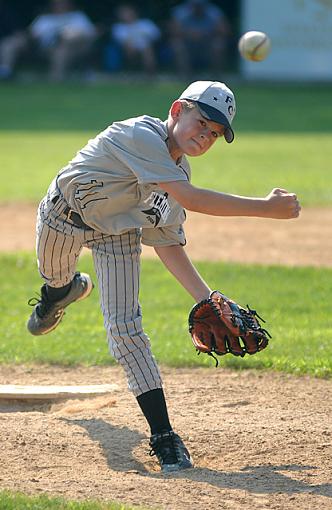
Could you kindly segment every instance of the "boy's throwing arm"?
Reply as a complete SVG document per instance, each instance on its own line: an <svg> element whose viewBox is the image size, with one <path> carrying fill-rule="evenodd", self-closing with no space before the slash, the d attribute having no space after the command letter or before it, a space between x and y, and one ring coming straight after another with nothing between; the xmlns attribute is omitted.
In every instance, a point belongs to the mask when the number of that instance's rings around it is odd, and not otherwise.
<svg viewBox="0 0 332 510"><path fill-rule="evenodd" d="M200 188L194 186L190 183L185 181L171 181L173 182L160 183L159 186L176 199L185 209L210 215L221 216L246 216L261 217L279 219L290 219L298 217L301 209L296 194L292 193L280 188L275 188L265 197L248 197L228 194Z"/></svg>

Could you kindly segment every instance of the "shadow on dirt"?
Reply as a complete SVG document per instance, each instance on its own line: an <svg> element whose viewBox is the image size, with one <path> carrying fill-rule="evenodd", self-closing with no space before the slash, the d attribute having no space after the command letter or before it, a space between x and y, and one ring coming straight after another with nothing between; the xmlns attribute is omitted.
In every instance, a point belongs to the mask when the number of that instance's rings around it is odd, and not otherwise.
<svg viewBox="0 0 332 510"><path fill-rule="evenodd" d="M272 466L274 465L248 466L238 471L228 472L224 472L202 468L197 468L182 474L181 477L199 482L205 482L223 489L239 489L258 494L269 494L273 493L284 494L301 494L305 493L332 497L332 484L328 483L319 485L309 484L300 480L297 480L288 476L288 472L311 471L319 469L315 466L311 466L294 464L290 465ZM281 473L286 471L287 474ZM176 475L177 478L181 475Z"/></svg>
<svg viewBox="0 0 332 510"><path fill-rule="evenodd" d="M108 423L101 419L77 419L59 418L69 425L79 426L85 429L92 441L98 442L105 454L109 468L115 471L136 471L143 476L166 479L184 479L202 483L206 483L221 489L237 489L259 494L313 494L332 498L332 483L317 485L311 484L292 478L290 472L313 471L320 469L316 466L295 464L279 465L273 465L247 466L239 471L225 472L199 467L177 473L165 475L158 473L150 473L144 465L135 458L133 452L147 438L144 434L126 427L120 428Z"/></svg>
<svg viewBox="0 0 332 510"><path fill-rule="evenodd" d="M88 433L91 440L98 443L103 450L105 456L109 467L115 471L121 471L136 470L140 473L144 474L148 474L146 468L134 457L133 452L136 447L139 446L143 439L147 439L145 435L137 431L124 427L120 428L108 423L101 419L72 419L63 417L59 419L70 425L79 426L85 429Z"/></svg>

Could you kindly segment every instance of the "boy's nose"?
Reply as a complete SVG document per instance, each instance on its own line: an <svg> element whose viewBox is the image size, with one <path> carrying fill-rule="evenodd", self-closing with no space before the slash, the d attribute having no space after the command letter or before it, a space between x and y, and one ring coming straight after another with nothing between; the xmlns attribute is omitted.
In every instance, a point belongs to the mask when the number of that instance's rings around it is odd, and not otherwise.
<svg viewBox="0 0 332 510"><path fill-rule="evenodd" d="M208 140L210 135L210 131L207 129L205 129L205 130L201 132L200 137L200 138L206 140L204 139Z"/></svg>

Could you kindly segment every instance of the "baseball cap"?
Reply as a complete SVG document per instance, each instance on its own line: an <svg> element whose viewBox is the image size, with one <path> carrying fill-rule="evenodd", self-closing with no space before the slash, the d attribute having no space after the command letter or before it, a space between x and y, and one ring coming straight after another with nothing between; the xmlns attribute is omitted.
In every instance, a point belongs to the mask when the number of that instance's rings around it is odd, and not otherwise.
<svg viewBox="0 0 332 510"><path fill-rule="evenodd" d="M225 126L224 138L230 144L234 139L234 132L231 126L232 121L235 115L236 109L234 94L224 83L215 81L197 81L190 84L184 91L179 98L194 101L197 105L202 116L208 120L216 122Z"/></svg>

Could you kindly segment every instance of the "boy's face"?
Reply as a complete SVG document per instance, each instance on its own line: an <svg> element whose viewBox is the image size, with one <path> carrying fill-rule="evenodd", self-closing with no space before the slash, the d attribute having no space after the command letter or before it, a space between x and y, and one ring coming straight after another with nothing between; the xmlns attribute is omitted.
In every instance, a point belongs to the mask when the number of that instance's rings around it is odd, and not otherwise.
<svg viewBox="0 0 332 510"><path fill-rule="evenodd" d="M224 126L213 121L207 120L202 116L197 108L186 109L180 101L176 101L172 106L171 110L171 114L173 121L173 126L172 137L180 152L189 156L198 156L204 154L215 142L219 138L224 135Z"/></svg>

